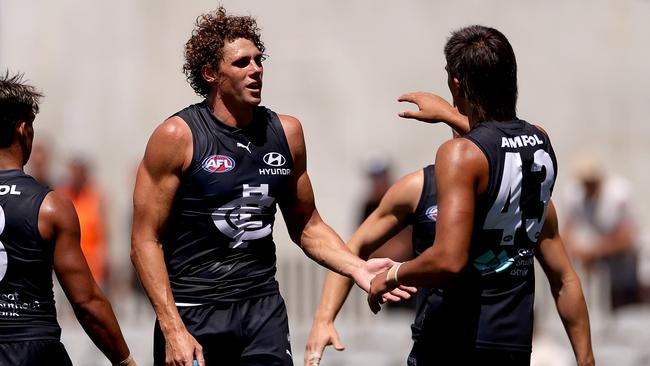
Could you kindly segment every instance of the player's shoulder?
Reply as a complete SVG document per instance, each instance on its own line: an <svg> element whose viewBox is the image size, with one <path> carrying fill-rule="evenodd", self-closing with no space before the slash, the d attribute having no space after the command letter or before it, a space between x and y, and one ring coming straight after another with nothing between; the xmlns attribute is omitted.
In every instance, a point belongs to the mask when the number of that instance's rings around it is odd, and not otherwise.
<svg viewBox="0 0 650 366"><path fill-rule="evenodd" d="M286 134L302 134L302 127L301 123L299 119L293 116L284 114L279 114L278 112L278 117L283 128Z"/></svg>
<svg viewBox="0 0 650 366"><path fill-rule="evenodd" d="M186 121L180 116L175 115L168 118L158 125L154 132L152 136L157 138L174 140L187 138L189 135L191 138L191 131Z"/></svg>
<svg viewBox="0 0 650 366"><path fill-rule="evenodd" d="M63 194L57 191L51 191L46 194L39 210L38 221L39 230L43 239L50 240L55 233L61 228L65 227L70 228L78 228L79 225L76 211L71 201Z"/></svg>
<svg viewBox="0 0 650 366"><path fill-rule="evenodd" d="M436 156L445 158L462 159L471 159L483 156L481 149L474 142L469 139L461 137L449 140L443 143L438 149Z"/></svg>

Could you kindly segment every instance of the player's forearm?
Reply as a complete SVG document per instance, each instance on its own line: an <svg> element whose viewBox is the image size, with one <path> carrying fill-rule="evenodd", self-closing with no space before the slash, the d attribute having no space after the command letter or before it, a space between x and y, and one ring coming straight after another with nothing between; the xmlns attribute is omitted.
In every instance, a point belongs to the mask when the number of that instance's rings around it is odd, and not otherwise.
<svg viewBox="0 0 650 366"><path fill-rule="evenodd" d="M353 284L353 280L330 271L327 276L324 284L320 303L314 317L314 321L326 322L333 322L343 305Z"/></svg>
<svg viewBox="0 0 650 366"><path fill-rule="evenodd" d="M131 258L142 285L150 301L158 319L161 329L164 333L184 327L176 306L172 293L162 251L159 245L153 241L144 241L138 242L134 241L132 247L131 254Z"/></svg>
<svg viewBox="0 0 650 366"><path fill-rule="evenodd" d="M447 119L448 120L442 121L450 127L450 128L461 136L469 132L469 124L468 117L462 114L454 107Z"/></svg>
<svg viewBox="0 0 650 366"><path fill-rule="evenodd" d="M301 247L308 256L325 267L335 272L348 277L352 277L356 270L363 266L364 261L352 253L337 234L327 225L323 222L306 226L302 233L300 240Z"/></svg>
<svg viewBox="0 0 650 366"><path fill-rule="evenodd" d="M110 304L97 288L95 295L82 303L72 304L77 319L93 342L110 361L114 364L118 363L126 359L130 353Z"/></svg>
<svg viewBox="0 0 650 366"><path fill-rule="evenodd" d="M562 280L561 287L552 289L556 304L557 309L571 343L578 365L594 365L594 360L591 342L589 319L587 307L577 275L573 274Z"/></svg>

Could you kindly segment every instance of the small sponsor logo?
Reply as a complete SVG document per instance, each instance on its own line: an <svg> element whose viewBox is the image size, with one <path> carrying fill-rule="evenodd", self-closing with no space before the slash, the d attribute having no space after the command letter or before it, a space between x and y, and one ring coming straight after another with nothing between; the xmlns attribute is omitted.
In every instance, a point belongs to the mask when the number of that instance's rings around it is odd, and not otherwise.
<svg viewBox="0 0 650 366"><path fill-rule="evenodd" d="M236 145L238 148L242 148L246 150L251 154L250 146L251 142L249 141L247 145L243 145L242 143L238 142L237 141Z"/></svg>
<svg viewBox="0 0 650 366"><path fill-rule="evenodd" d="M428 208L425 213L426 217L433 221L437 221L438 210L437 205L436 205Z"/></svg>
<svg viewBox="0 0 650 366"><path fill-rule="evenodd" d="M292 170L291 169L283 168L262 168L260 169L259 170L259 175L284 175L286 176L291 175Z"/></svg>
<svg viewBox="0 0 650 366"><path fill-rule="evenodd" d="M265 154L263 158L263 160L266 164L270 166L277 167L283 166L286 162L286 158L281 154L276 152L270 152L266 154Z"/></svg>
<svg viewBox="0 0 650 366"><path fill-rule="evenodd" d="M231 158L227 156L223 155L213 155L203 160L202 168L206 171L212 173L224 173L232 170L235 166L235 161Z"/></svg>

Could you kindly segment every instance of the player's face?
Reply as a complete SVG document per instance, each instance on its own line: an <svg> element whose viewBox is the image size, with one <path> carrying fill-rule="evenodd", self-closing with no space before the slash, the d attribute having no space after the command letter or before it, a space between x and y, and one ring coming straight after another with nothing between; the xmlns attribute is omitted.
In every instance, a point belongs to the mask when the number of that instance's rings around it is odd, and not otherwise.
<svg viewBox="0 0 650 366"><path fill-rule="evenodd" d="M224 100L255 106L260 104L261 98L263 68L262 63L264 56L259 50L250 40L239 38L231 42L225 44L223 48L223 58L219 66L218 77L218 94Z"/></svg>

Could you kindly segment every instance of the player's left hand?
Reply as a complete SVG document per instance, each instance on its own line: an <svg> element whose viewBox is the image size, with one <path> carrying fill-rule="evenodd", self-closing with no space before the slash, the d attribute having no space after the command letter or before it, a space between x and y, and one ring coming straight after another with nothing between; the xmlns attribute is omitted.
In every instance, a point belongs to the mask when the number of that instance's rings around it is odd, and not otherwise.
<svg viewBox="0 0 650 366"><path fill-rule="evenodd" d="M376 314L381 310L381 304L385 302L383 296L383 295L392 290L388 285L386 281L388 270L378 274L372 279L368 296L367 300L369 305L372 312Z"/></svg>

